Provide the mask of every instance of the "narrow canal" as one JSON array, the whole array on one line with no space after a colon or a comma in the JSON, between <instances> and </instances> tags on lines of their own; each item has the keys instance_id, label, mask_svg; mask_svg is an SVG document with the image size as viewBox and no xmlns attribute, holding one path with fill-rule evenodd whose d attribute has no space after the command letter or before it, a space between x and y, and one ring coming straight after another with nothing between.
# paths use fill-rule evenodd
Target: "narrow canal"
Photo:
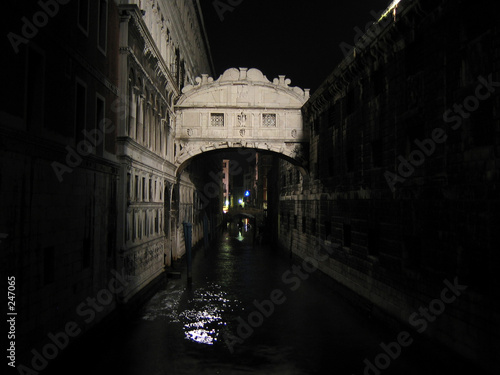
<instances>
[{"instance_id":1,"label":"narrow canal","mask_svg":"<svg viewBox=\"0 0 500 375\"><path fill-rule=\"evenodd\" d=\"M144 306L136 317L114 328L110 327L70 350L49 369L49 373L146 375L167 374L298 374L372 374L458 374L463 366L450 357L428 348L420 343L404 347L396 358L380 357L378 362L384 369L375 368L375 358L382 352L381 343L388 344L396 340L399 332L385 327L348 303L345 299L323 285L313 273L309 274L281 254L254 243L251 230L240 234L235 226L223 233L218 245L213 248L196 252L193 261L193 280L191 289L187 287L184 271L182 279L171 280Z\"/></svg>"}]
</instances>

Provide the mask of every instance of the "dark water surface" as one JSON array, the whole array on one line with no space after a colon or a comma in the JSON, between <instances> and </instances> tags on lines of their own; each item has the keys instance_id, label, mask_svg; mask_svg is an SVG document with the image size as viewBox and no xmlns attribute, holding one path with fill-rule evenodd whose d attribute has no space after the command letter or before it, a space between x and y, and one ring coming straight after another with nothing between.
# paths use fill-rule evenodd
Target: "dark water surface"
<instances>
[{"instance_id":1,"label":"dark water surface","mask_svg":"<svg viewBox=\"0 0 500 375\"><path fill-rule=\"evenodd\" d=\"M171 280L144 306L136 317L115 328L109 328L71 350L49 368L49 373L86 374L159 374L356 374L456 374L465 369L454 360L419 344L413 344L401 350L401 355L387 363L380 357L380 365L388 367L382 370L366 368L365 358L372 363L382 351L380 344L394 341L399 332L385 327L367 317L313 277L302 280L308 273L271 249L253 244L252 232L245 232L242 237L235 229L224 233L216 247L195 253L193 261L193 284L188 289L184 272L181 280Z\"/></svg>"}]
</instances>

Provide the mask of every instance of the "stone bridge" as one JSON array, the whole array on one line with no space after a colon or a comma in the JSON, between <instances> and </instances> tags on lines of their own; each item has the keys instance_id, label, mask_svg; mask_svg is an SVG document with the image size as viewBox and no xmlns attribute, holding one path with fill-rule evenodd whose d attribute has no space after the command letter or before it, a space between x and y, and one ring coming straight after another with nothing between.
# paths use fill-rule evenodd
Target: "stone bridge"
<instances>
[{"instance_id":1,"label":"stone bridge","mask_svg":"<svg viewBox=\"0 0 500 375\"><path fill-rule=\"evenodd\" d=\"M205 152L235 148L249 148L276 153L299 167L303 173L307 157L306 145L309 137L303 125L301 108L309 97L309 91L290 86L291 81L282 75L270 82L258 69L233 68L227 70L216 80L206 75L196 78L197 85L184 87L183 92L176 105L175 132L175 163L177 167L177 173L181 172L191 158Z\"/></svg>"}]
</instances>

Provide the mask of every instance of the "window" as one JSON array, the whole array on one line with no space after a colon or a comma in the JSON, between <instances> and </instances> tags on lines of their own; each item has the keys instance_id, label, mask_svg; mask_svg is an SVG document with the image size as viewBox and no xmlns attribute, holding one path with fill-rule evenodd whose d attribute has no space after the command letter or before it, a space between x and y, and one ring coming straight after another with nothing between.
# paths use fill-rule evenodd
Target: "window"
<instances>
[{"instance_id":1,"label":"window","mask_svg":"<svg viewBox=\"0 0 500 375\"><path fill-rule=\"evenodd\" d=\"M372 153L372 167L382 167L383 161L383 149L382 142L381 138L376 140L372 141L371 145Z\"/></svg>"},{"instance_id":2,"label":"window","mask_svg":"<svg viewBox=\"0 0 500 375\"><path fill-rule=\"evenodd\" d=\"M145 201L146 199L146 179L144 176L142 179L142 200Z\"/></svg>"},{"instance_id":3,"label":"window","mask_svg":"<svg viewBox=\"0 0 500 375\"><path fill-rule=\"evenodd\" d=\"M403 265L408 268L419 268L421 261L421 240L418 236L412 235L408 235L404 237L403 251L402 254L403 261Z\"/></svg>"},{"instance_id":4,"label":"window","mask_svg":"<svg viewBox=\"0 0 500 375\"><path fill-rule=\"evenodd\" d=\"M302 233L305 233L306 231L306 218L304 215L302 218Z\"/></svg>"},{"instance_id":5,"label":"window","mask_svg":"<svg viewBox=\"0 0 500 375\"><path fill-rule=\"evenodd\" d=\"M373 256L377 256L379 254L380 242L379 228L377 223L375 223L370 226L368 233L368 254Z\"/></svg>"},{"instance_id":6,"label":"window","mask_svg":"<svg viewBox=\"0 0 500 375\"><path fill-rule=\"evenodd\" d=\"M335 160L333 156L329 156L327 160L328 168L328 177L333 177L335 172ZM333 151L333 148L330 148L331 151Z\"/></svg>"},{"instance_id":7,"label":"window","mask_svg":"<svg viewBox=\"0 0 500 375\"><path fill-rule=\"evenodd\" d=\"M316 219L312 219L311 222L311 233L312 235L316 235Z\"/></svg>"},{"instance_id":8,"label":"window","mask_svg":"<svg viewBox=\"0 0 500 375\"><path fill-rule=\"evenodd\" d=\"M372 79L373 87L373 91L375 96L379 95L381 93L385 90L385 74L384 69L380 68L374 72L373 73L371 79Z\"/></svg>"},{"instance_id":9,"label":"window","mask_svg":"<svg viewBox=\"0 0 500 375\"><path fill-rule=\"evenodd\" d=\"M336 114L334 105L332 105L328 110L328 127L331 128L334 126L336 117L335 119Z\"/></svg>"},{"instance_id":10,"label":"window","mask_svg":"<svg viewBox=\"0 0 500 375\"><path fill-rule=\"evenodd\" d=\"M330 240L331 232L331 223L330 221L326 221L324 222L325 234L325 240Z\"/></svg>"},{"instance_id":11,"label":"window","mask_svg":"<svg viewBox=\"0 0 500 375\"><path fill-rule=\"evenodd\" d=\"M421 60L422 53L422 49L426 47L421 40L417 40L405 46L404 53L404 59L406 74L407 77L412 76L422 70L422 66L423 64Z\"/></svg>"},{"instance_id":12,"label":"window","mask_svg":"<svg viewBox=\"0 0 500 375\"><path fill-rule=\"evenodd\" d=\"M96 154L102 156L104 148L105 136L105 131L101 132L99 128L104 127L101 123L105 124L104 123L105 119L105 98L100 95L96 93L96 116L95 127L96 135L98 134L102 135L100 139L95 139L95 150Z\"/></svg>"},{"instance_id":13,"label":"window","mask_svg":"<svg viewBox=\"0 0 500 375\"><path fill-rule=\"evenodd\" d=\"M126 224L125 237L125 241L129 241L131 237L130 236L130 231L131 233L130 226L130 221L131 215L129 212L126 217Z\"/></svg>"},{"instance_id":14,"label":"window","mask_svg":"<svg viewBox=\"0 0 500 375\"><path fill-rule=\"evenodd\" d=\"M89 4L90 4L89 0L79 0L78 9L78 25L82 32L87 36L88 36L89 14Z\"/></svg>"},{"instance_id":15,"label":"window","mask_svg":"<svg viewBox=\"0 0 500 375\"><path fill-rule=\"evenodd\" d=\"M134 186L135 192L135 200L138 201L139 199L139 178L136 174L135 178L135 182Z\"/></svg>"},{"instance_id":16,"label":"window","mask_svg":"<svg viewBox=\"0 0 500 375\"><path fill-rule=\"evenodd\" d=\"M87 90L86 85L84 82L77 78L76 84L75 103L75 139L78 140L83 138L83 131L86 127L86 108L87 104L86 100Z\"/></svg>"},{"instance_id":17,"label":"window","mask_svg":"<svg viewBox=\"0 0 500 375\"><path fill-rule=\"evenodd\" d=\"M89 268L91 264L92 252L92 242L90 233L88 233L86 233L84 239L83 239L82 260L82 265L83 269ZM87 229L88 232L91 232L89 231L91 230Z\"/></svg>"},{"instance_id":18,"label":"window","mask_svg":"<svg viewBox=\"0 0 500 375\"><path fill-rule=\"evenodd\" d=\"M345 155L346 159L346 166L347 172L352 172L354 168L354 151L352 148L348 150L347 151Z\"/></svg>"},{"instance_id":19,"label":"window","mask_svg":"<svg viewBox=\"0 0 500 375\"><path fill-rule=\"evenodd\" d=\"M130 200L131 200L131 174L129 173L127 173L127 199Z\"/></svg>"},{"instance_id":20,"label":"window","mask_svg":"<svg viewBox=\"0 0 500 375\"><path fill-rule=\"evenodd\" d=\"M472 112L470 119L471 128L471 132L475 147L476 146L492 145L494 143L495 135L495 123L493 113L493 100L488 100L480 103L476 110ZM470 106L470 100L466 99L465 104Z\"/></svg>"},{"instance_id":21,"label":"window","mask_svg":"<svg viewBox=\"0 0 500 375\"><path fill-rule=\"evenodd\" d=\"M18 53L14 54L13 53L9 54L9 58L2 61L5 71L9 71L9 74L3 74L2 79L2 87L4 93L9 93L9 95L2 95L2 105L0 108L0 114L8 113L8 114L16 117L16 122L18 126L23 126L21 120L24 116L25 108L25 99L27 94L24 79L27 69L27 59L26 57L28 48L19 48Z\"/></svg>"},{"instance_id":22,"label":"window","mask_svg":"<svg viewBox=\"0 0 500 375\"><path fill-rule=\"evenodd\" d=\"M224 114L222 113L212 113L211 116L211 126L216 127L224 127Z\"/></svg>"},{"instance_id":23,"label":"window","mask_svg":"<svg viewBox=\"0 0 500 375\"><path fill-rule=\"evenodd\" d=\"M346 99L345 97L346 103L346 114L348 115L354 112L356 108L356 98L355 94L354 89L351 89L347 94Z\"/></svg>"},{"instance_id":24,"label":"window","mask_svg":"<svg viewBox=\"0 0 500 375\"><path fill-rule=\"evenodd\" d=\"M345 224L344 222L343 227L343 246L346 247L350 247L351 245L351 225L349 224Z\"/></svg>"},{"instance_id":25,"label":"window","mask_svg":"<svg viewBox=\"0 0 500 375\"><path fill-rule=\"evenodd\" d=\"M44 249L43 256L43 285L47 285L53 282L55 277L55 264L54 247L49 247Z\"/></svg>"},{"instance_id":26,"label":"window","mask_svg":"<svg viewBox=\"0 0 500 375\"><path fill-rule=\"evenodd\" d=\"M276 114L263 114L262 117L262 125L265 127L276 127L277 125Z\"/></svg>"},{"instance_id":27,"label":"window","mask_svg":"<svg viewBox=\"0 0 500 375\"><path fill-rule=\"evenodd\" d=\"M138 219L138 238L141 239L142 239L143 226L143 222L142 217L143 217L142 213L137 216L139 216Z\"/></svg>"},{"instance_id":28,"label":"window","mask_svg":"<svg viewBox=\"0 0 500 375\"><path fill-rule=\"evenodd\" d=\"M152 179L149 179L149 198L148 196L149 201L153 201L154 200L153 191Z\"/></svg>"},{"instance_id":29,"label":"window","mask_svg":"<svg viewBox=\"0 0 500 375\"><path fill-rule=\"evenodd\" d=\"M132 241L134 241L137 237L137 218L135 212L132 215Z\"/></svg>"},{"instance_id":30,"label":"window","mask_svg":"<svg viewBox=\"0 0 500 375\"><path fill-rule=\"evenodd\" d=\"M298 219L297 215L294 215L294 229L297 229L297 225Z\"/></svg>"},{"instance_id":31,"label":"window","mask_svg":"<svg viewBox=\"0 0 500 375\"><path fill-rule=\"evenodd\" d=\"M27 88L27 108L26 112L27 120L27 130L33 130L41 126L43 122L44 96L44 56L33 48L30 48L28 57Z\"/></svg>"},{"instance_id":32,"label":"window","mask_svg":"<svg viewBox=\"0 0 500 375\"><path fill-rule=\"evenodd\" d=\"M106 54L107 40L107 14L108 0L99 0L98 26L98 47L100 51L104 54Z\"/></svg>"}]
</instances>

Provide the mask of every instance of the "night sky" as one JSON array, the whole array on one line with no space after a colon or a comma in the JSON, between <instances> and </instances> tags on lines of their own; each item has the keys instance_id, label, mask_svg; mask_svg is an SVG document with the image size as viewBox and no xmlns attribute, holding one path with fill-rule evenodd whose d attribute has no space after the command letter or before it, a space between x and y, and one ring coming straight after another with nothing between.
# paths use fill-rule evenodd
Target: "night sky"
<instances>
[{"instance_id":1,"label":"night sky","mask_svg":"<svg viewBox=\"0 0 500 375\"><path fill-rule=\"evenodd\" d=\"M316 89L342 60L343 53L339 45L343 42L353 46L356 32L353 28L358 27L364 31L367 23L376 21L372 13L379 13L390 4L391 0L319 1L291 0L287 1L253 0L200 0L216 72L216 78L228 68L236 67L259 68L270 81L279 75L285 75L292 80L291 86L297 86L304 88ZM233 11L215 10L216 3L229 5ZM239 5L231 6L231 2Z\"/></svg>"}]
</instances>

